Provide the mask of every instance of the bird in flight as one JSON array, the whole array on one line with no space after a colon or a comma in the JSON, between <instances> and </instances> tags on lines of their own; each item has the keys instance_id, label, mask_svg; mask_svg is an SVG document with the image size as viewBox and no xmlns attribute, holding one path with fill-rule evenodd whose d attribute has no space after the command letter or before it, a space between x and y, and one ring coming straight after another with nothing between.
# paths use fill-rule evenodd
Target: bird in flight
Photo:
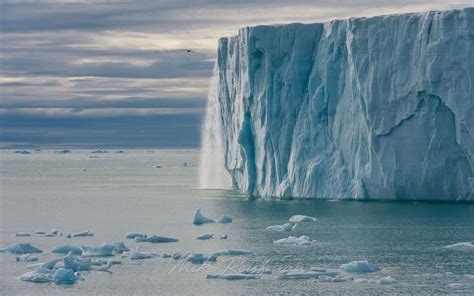
<instances>
[{"instance_id":1,"label":"bird in flight","mask_svg":"<svg viewBox=\"0 0 474 296\"><path fill-rule=\"evenodd\" d=\"M186 51L184 52L190 53L199 54L199 53L193 50L189 49L183 49L180 51Z\"/></svg>"}]
</instances>

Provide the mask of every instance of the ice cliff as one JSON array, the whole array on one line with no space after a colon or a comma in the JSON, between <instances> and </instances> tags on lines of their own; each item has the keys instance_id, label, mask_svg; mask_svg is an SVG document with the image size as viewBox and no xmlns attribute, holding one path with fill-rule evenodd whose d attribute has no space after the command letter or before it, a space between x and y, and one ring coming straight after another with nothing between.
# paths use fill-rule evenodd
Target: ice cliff
<instances>
[{"instance_id":1,"label":"ice cliff","mask_svg":"<svg viewBox=\"0 0 474 296\"><path fill-rule=\"evenodd\" d=\"M231 175L234 186L253 196L376 199L437 200L474 200L474 7L457 10L338 20L325 23L246 27L240 30L237 36L219 39L217 62L217 109L224 139L224 166Z\"/></svg>"}]
</instances>

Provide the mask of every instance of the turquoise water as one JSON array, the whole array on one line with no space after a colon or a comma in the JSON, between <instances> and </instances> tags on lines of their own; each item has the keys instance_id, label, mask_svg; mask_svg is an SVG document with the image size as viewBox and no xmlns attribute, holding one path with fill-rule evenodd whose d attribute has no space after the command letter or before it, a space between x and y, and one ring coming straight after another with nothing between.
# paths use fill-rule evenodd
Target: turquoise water
<instances>
[{"instance_id":1,"label":"turquoise water","mask_svg":"<svg viewBox=\"0 0 474 296\"><path fill-rule=\"evenodd\" d=\"M51 150L44 150L27 155L16 154L5 149L1 153L0 184L0 248L15 242L29 242L46 252L38 256L41 262L57 256L46 251L59 244L92 245L122 240L130 247L140 246L141 250L165 252L196 252L209 253L228 248L252 250L254 254L227 259L223 257L209 266L182 268L166 259L154 258L135 264L126 258L116 257L124 264L112 267L112 273L90 272L83 273L84 280L72 286L58 286L54 284L37 284L20 281L18 277L27 270L28 263L16 262L13 255L0 253L0 284L2 295L68 295L225 294L230 295L274 293L345 294L413 293L418 294L470 294L474 288L474 279L464 276L474 274L474 251L458 251L442 248L447 245L474 240L474 205L466 204L323 201L310 200L298 201L286 201L250 199L232 190L203 190L198 188L198 150L127 150L123 153L90 154L91 150L72 150L71 154L56 154ZM324 283L313 279L301 280L282 280L275 277L281 269L320 267L336 268L342 263L366 259L383 269L373 274L363 275L354 274L353 278L376 278L391 276L399 281L392 285L363 284L354 282ZM271 242L291 234L264 230L267 226L285 223L293 214L305 214L318 218L318 222L301 224L293 235L308 235L317 242L307 246L279 246ZM264 275L260 280L230 281L206 279L206 273L238 268L246 266L266 266L274 271L272 275ZM65 232L75 232L87 229L95 233L95 237L77 238L15 237L16 232L48 231L52 228ZM165 244L138 244L124 238L126 232L141 232L179 238L180 242ZM194 211L199 206L208 217L218 218L223 214L233 216L233 224L211 224L196 226L191 223ZM199 241L194 238L204 233L228 233L228 240Z\"/></svg>"}]
</instances>

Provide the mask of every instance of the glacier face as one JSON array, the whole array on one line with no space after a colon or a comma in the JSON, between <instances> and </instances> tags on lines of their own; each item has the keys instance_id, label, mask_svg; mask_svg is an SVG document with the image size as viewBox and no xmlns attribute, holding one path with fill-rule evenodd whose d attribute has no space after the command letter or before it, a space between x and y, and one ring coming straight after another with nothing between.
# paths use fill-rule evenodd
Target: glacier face
<instances>
[{"instance_id":1,"label":"glacier face","mask_svg":"<svg viewBox=\"0 0 474 296\"><path fill-rule=\"evenodd\" d=\"M247 27L240 30L237 36L219 39L217 62L219 110L225 145L224 157L226 170L230 173L234 186L253 196L279 197L434 200L474 200L474 7L457 10L337 20L326 23Z\"/></svg>"}]
</instances>

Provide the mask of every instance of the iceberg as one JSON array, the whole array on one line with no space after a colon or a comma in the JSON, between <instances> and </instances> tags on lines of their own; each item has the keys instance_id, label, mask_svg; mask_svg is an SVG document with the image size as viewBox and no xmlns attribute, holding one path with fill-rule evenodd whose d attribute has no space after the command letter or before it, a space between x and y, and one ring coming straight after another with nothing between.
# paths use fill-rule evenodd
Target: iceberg
<instances>
[{"instance_id":1,"label":"iceberg","mask_svg":"<svg viewBox=\"0 0 474 296\"><path fill-rule=\"evenodd\" d=\"M67 254L70 252L75 255L81 255L82 253L82 251L80 247L71 245L58 245L60 246L55 246L51 251L51 253L54 253Z\"/></svg>"},{"instance_id":2,"label":"iceberg","mask_svg":"<svg viewBox=\"0 0 474 296\"><path fill-rule=\"evenodd\" d=\"M379 268L373 264L370 263L366 260L362 260L358 261L353 261L346 264L343 264L339 267L343 270L350 273L371 273L380 270L380 268Z\"/></svg>"},{"instance_id":3,"label":"iceberg","mask_svg":"<svg viewBox=\"0 0 474 296\"><path fill-rule=\"evenodd\" d=\"M37 253L42 253L43 251L33 246L29 243L15 243L17 244L13 244L7 247L6 250L7 251L13 254L18 254Z\"/></svg>"},{"instance_id":4,"label":"iceberg","mask_svg":"<svg viewBox=\"0 0 474 296\"><path fill-rule=\"evenodd\" d=\"M224 215L216 222L220 223L224 223L222 224L228 223L232 223L233 219L230 216Z\"/></svg>"},{"instance_id":5,"label":"iceberg","mask_svg":"<svg viewBox=\"0 0 474 296\"><path fill-rule=\"evenodd\" d=\"M211 255L220 256L235 256L253 254L253 252L252 251L237 249L226 249L228 250L223 250L215 252Z\"/></svg>"},{"instance_id":6,"label":"iceberg","mask_svg":"<svg viewBox=\"0 0 474 296\"><path fill-rule=\"evenodd\" d=\"M265 228L268 230L275 231L279 231L283 232L284 231L291 231L296 229L297 224L286 223L282 225L275 225L267 227Z\"/></svg>"},{"instance_id":7,"label":"iceberg","mask_svg":"<svg viewBox=\"0 0 474 296\"><path fill-rule=\"evenodd\" d=\"M146 238L147 236L146 234L142 233L127 233L126 236L127 239L143 238Z\"/></svg>"},{"instance_id":8,"label":"iceberg","mask_svg":"<svg viewBox=\"0 0 474 296\"><path fill-rule=\"evenodd\" d=\"M303 235L299 237L289 236L288 238L284 238L277 240L273 241L274 244L291 245L308 245L312 243L312 242L308 236Z\"/></svg>"},{"instance_id":9,"label":"iceberg","mask_svg":"<svg viewBox=\"0 0 474 296\"><path fill-rule=\"evenodd\" d=\"M206 217L201 213L201 209L199 207L195 212L193 220L193 224L198 225L209 223L215 223L215 221L211 219Z\"/></svg>"},{"instance_id":10,"label":"iceberg","mask_svg":"<svg viewBox=\"0 0 474 296\"><path fill-rule=\"evenodd\" d=\"M444 247L444 248L453 250L464 251L474 251L474 244L470 242L462 242L454 244L445 246Z\"/></svg>"},{"instance_id":11,"label":"iceberg","mask_svg":"<svg viewBox=\"0 0 474 296\"><path fill-rule=\"evenodd\" d=\"M196 239L199 240L207 240L213 238L214 234L212 233L210 234L205 234L197 237Z\"/></svg>"},{"instance_id":12,"label":"iceberg","mask_svg":"<svg viewBox=\"0 0 474 296\"><path fill-rule=\"evenodd\" d=\"M310 222L315 222L317 219L313 217L302 215L293 215L289 220L289 222L293 223Z\"/></svg>"},{"instance_id":13,"label":"iceberg","mask_svg":"<svg viewBox=\"0 0 474 296\"><path fill-rule=\"evenodd\" d=\"M15 234L15 236L20 237L26 237L31 236L31 234L27 232L19 232Z\"/></svg>"},{"instance_id":14,"label":"iceberg","mask_svg":"<svg viewBox=\"0 0 474 296\"><path fill-rule=\"evenodd\" d=\"M81 246L82 256L113 256L116 249L116 246L112 244L103 244L99 246Z\"/></svg>"},{"instance_id":15,"label":"iceberg","mask_svg":"<svg viewBox=\"0 0 474 296\"><path fill-rule=\"evenodd\" d=\"M154 235L152 236L143 238L137 237L135 239L136 242L142 242L159 243L177 242L180 240L173 238L166 237Z\"/></svg>"},{"instance_id":16,"label":"iceberg","mask_svg":"<svg viewBox=\"0 0 474 296\"><path fill-rule=\"evenodd\" d=\"M209 279L214 279L233 280L243 280L258 279L261 277L257 275L247 274L216 274L208 273L206 278Z\"/></svg>"},{"instance_id":17,"label":"iceberg","mask_svg":"<svg viewBox=\"0 0 474 296\"><path fill-rule=\"evenodd\" d=\"M232 180L233 185L250 196L292 198L327 198L469 201L474 200L474 109L473 57L474 7L460 9L357 18L310 24L266 25L241 28L237 36L219 38L215 76L218 82L214 94L209 96L208 106L217 102L217 115L211 115L223 129L218 140L223 142L224 165Z\"/></svg>"},{"instance_id":18,"label":"iceberg","mask_svg":"<svg viewBox=\"0 0 474 296\"><path fill-rule=\"evenodd\" d=\"M55 272L53 276L53 279L56 284L73 284L80 278L75 275L74 271L70 269L60 268L55 271Z\"/></svg>"}]
</instances>

